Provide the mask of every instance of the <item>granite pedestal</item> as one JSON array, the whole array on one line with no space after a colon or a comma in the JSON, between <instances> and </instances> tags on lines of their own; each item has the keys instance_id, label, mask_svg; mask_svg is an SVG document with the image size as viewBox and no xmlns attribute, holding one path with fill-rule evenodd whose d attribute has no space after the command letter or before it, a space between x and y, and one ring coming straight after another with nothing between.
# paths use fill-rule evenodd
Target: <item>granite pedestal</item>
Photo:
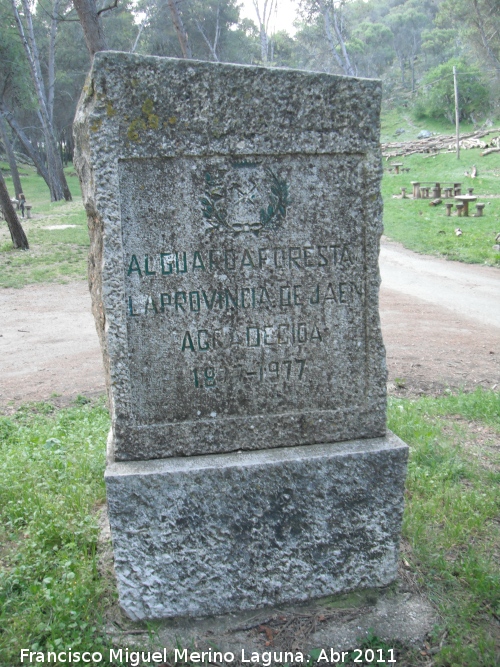
<instances>
[{"instance_id":1,"label":"granite pedestal","mask_svg":"<svg viewBox=\"0 0 500 667\"><path fill-rule=\"evenodd\" d=\"M111 463L105 473L121 607L134 620L181 616L204 616L307 600L353 589L388 585L396 576L407 455L408 447L392 433L386 437L337 443L139 462Z\"/></svg>"}]
</instances>

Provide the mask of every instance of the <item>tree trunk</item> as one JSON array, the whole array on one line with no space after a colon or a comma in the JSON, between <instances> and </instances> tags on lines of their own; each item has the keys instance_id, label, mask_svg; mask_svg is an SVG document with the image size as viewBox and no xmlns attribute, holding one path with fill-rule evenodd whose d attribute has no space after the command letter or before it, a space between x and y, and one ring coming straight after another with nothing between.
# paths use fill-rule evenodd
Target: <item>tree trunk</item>
<instances>
[{"instance_id":1,"label":"tree trunk","mask_svg":"<svg viewBox=\"0 0 500 667\"><path fill-rule=\"evenodd\" d=\"M0 115L0 137L4 146L7 155L11 173L14 189L16 199L22 190L22 188L19 173L15 156L7 132L4 119Z\"/></svg>"},{"instance_id":2,"label":"tree trunk","mask_svg":"<svg viewBox=\"0 0 500 667\"><path fill-rule=\"evenodd\" d=\"M49 118L50 122L53 123L53 113L55 89L55 48L58 23L57 15L59 10L59 6L60 0L54 0L53 2L51 24L49 44L48 65L48 98L47 102Z\"/></svg>"},{"instance_id":3,"label":"tree trunk","mask_svg":"<svg viewBox=\"0 0 500 667\"><path fill-rule=\"evenodd\" d=\"M178 12L177 0L168 0L168 4L171 13L172 19L179 41L182 53L184 58L192 59L192 54L188 40L188 36L185 30L179 11Z\"/></svg>"},{"instance_id":4,"label":"tree trunk","mask_svg":"<svg viewBox=\"0 0 500 667\"><path fill-rule=\"evenodd\" d=\"M401 84L404 89L405 83L405 59L403 56L399 57L398 55L398 59L401 73Z\"/></svg>"},{"instance_id":5,"label":"tree trunk","mask_svg":"<svg viewBox=\"0 0 500 667\"><path fill-rule=\"evenodd\" d=\"M51 199L52 197L52 188L48 172L45 166L42 158L10 112L6 110L0 102L0 112L8 122L12 130L16 135L22 144L27 153L32 160L39 173L45 181L51 193Z\"/></svg>"},{"instance_id":6,"label":"tree trunk","mask_svg":"<svg viewBox=\"0 0 500 667\"><path fill-rule=\"evenodd\" d=\"M0 204L5 218L8 225L13 244L16 248L28 250L29 246L27 238L21 225L10 199L9 195L3 176L0 171Z\"/></svg>"},{"instance_id":7,"label":"tree trunk","mask_svg":"<svg viewBox=\"0 0 500 667\"><path fill-rule=\"evenodd\" d=\"M260 35L261 55L261 59L264 64L268 64L268 37L263 25L261 23L260 30Z\"/></svg>"},{"instance_id":8,"label":"tree trunk","mask_svg":"<svg viewBox=\"0 0 500 667\"><path fill-rule=\"evenodd\" d=\"M219 58L217 54L217 46L220 34L220 23L219 19L220 15L220 0L217 6L216 22L216 26L213 46L209 40L204 31L199 21L195 18L195 22L198 29L209 49L214 61L219 62Z\"/></svg>"},{"instance_id":9,"label":"tree trunk","mask_svg":"<svg viewBox=\"0 0 500 667\"><path fill-rule=\"evenodd\" d=\"M58 148L48 111L43 79L41 74L40 59L34 33L31 13L27 0L21 0L27 28L28 38L26 37L23 24L20 17L15 0L11 0L14 16L25 52L29 63L31 76L35 89L39 108L38 113L44 133L46 146L48 171L51 184L51 195L56 200L64 199L71 201L72 197L66 181Z\"/></svg>"},{"instance_id":10,"label":"tree trunk","mask_svg":"<svg viewBox=\"0 0 500 667\"><path fill-rule=\"evenodd\" d=\"M261 53L261 59L264 65L269 63L269 38L268 33L269 23L272 12L275 7L275 0L264 0L264 4L261 12L259 8L258 0L253 0L253 4L256 12L259 26Z\"/></svg>"},{"instance_id":11,"label":"tree trunk","mask_svg":"<svg viewBox=\"0 0 500 667\"><path fill-rule=\"evenodd\" d=\"M346 75L353 76L354 72L348 55L344 38L341 27L338 22L338 13L333 4L333 9L334 27L335 31L342 53L344 65L344 70Z\"/></svg>"},{"instance_id":12,"label":"tree trunk","mask_svg":"<svg viewBox=\"0 0 500 667\"><path fill-rule=\"evenodd\" d=\"M333 57L337 64L344 74L348 75L352 75L353 71L348 57L347 52L341 31L339 27L335 9L333 9L334 15L334 26L335 34L340 45L344 59L343 60L337 51L335 40L333 36L329 9L322 0L321 0L319 6L323 19L326 37Z\"/></svg>"},{"instance_id":13,"label":"tree trunk","mask_svg":"<svg viewBox=\"0 0 500 667\"><path fill-rule=\"evenodd\" d=\"M97 10L95 0L73 0L74 6L78 14L83 31L86 44L90 54L91 58L99 51L108 51L108 45L104 33L101 20Z\"/></svg>"}]
</instances>

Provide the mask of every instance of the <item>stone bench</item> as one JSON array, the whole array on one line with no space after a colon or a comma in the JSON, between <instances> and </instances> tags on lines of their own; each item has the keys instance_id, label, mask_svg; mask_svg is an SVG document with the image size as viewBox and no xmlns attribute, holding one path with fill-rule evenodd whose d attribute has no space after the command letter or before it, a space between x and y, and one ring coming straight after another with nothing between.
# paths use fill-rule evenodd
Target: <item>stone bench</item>
<instances>
[{"instance_id":1,"label":"stone bench","mask_svg":"<svg viewBox=\"0 0 500 667\"><path fill-rule=\"evenodd\" d=\"M429 198L431 192L432 190L432 198L440 198L442 189L441 187L441 183L432 181L426 182L422 182L412 181L411 183L413 187L413 199L424 198ZM449 188L450 194L453 188ZM429 184L429 188L427 185L423 185L424 183Z\"/></svg>"},{"instance_id":2,"label":"stone bench","mask_svg":"<svg viewBox=\"0 0 500 667\"><path fill-rule=\"evenodd\" d=\"M476 210L475 217L483 217L483 211L485 207L485 204L483 203L479 203L477 204L476 205Z\"/></svg>"},{"instance_id":3,"label":"stone bench","mask_svg":"<svg viewBox=\"0 0 500 667\"><path fill-rule=\"evenodd\" d=\"M448 202L444 205L446 205L446 214L448 217L451 216L451 212L454 204L453 202Z\"/></svg>"},{"instance_id":4,"label":"stone bench","mask_svg":"<svg viewBox=\"0 0 500 667\"><path fill-rule=\"evenodd\" d=\"M25 205L26 215L27 219L30 219L31 217L31 213L32 205Z\"/></svg>"},{"instance_id":5,"label":"stone bench","mask_svg":"<svg viewBox=\"0 0 500 667\"><path fill-rule=\"evenodd\" d=\"M458 218L459 217L462 217L463 212L464 208L464 204L462 203L457 203L456 205Z\"/></svg>"}]
</instances>

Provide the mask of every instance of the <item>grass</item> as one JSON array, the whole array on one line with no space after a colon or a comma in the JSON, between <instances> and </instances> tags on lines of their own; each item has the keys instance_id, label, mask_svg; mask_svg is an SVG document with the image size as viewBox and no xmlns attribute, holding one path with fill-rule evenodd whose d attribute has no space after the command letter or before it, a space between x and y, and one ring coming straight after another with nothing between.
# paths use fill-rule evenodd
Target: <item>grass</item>
<instances>
[{"instance_id":1,"label":"grass","mask_svg":"<svg viewBox=\"0 0 500 667\"><path fill-rule=\"evenodd\" d=\"M386 236L401 243L406 247L417 252L444 257L451 260L500 266L500 252L494 250L495 238L500 231L500 152L481 157L479 148L461 152L461 159L457 160L453 153L445 153L430 157L419 154L399 159L411 172L397 175L393 173L384 173L382 188L384 203L384 227ZM486 203L483 218L447 216L444 204L434 207L429 205L429 200L418 200L395 198L404 186L410 195L412 191L411 181L425 181L445 183L462 182L462 193L472 186L479 202ZM472 179L463 175L475 164L478 169L478 177ZM459 227L462 231L462 236L456 236L454 230ZM385 168L395 160L384 161ZM472 204L470 213L475 212Z\"/></svg>"},{"instance_id":2,"label":"grass","mask_svg":"<svg viewBox=\"0 0 500 667\"><path fill-rule=\"evenodd\" d=\"M412 115L411 110L401 108L399 109L383 109L381 117L381 143L400 142L406 142L416 139L418 135L422 130L426 130L436 134L455 135L455 126L444 120L426 119L422 119L416 120ZM460 123L460 132L463 134L471 132L476 129L472 123ZM494 126L500 126L500 122ZM397 132L402 129L402 133Z\"/></svg>"},{"instance_id":3,"label":"grass","mask_svg":"<svg viewBox=\"0 0 500 667\"><path fill-rule=\"evenodd\" d=\"M0 225L0 287L12 287L19 288L32 283L68 282L72 280L86 279L87 271L87 256L89 241L85 211L82 204L79 182L73 169L68 167L65 171L73 198L72 202L51 202L47 186L41 177L31 167L22 167L21 174L23 189L28 203L33 205L31 220L21 219L31 248L27 252L14 249L5 223ZM47 226L76 225L72 228L49 230ZM13 192L10 176L6 174L5 178L9 193ZM6 163L0 162L1 170L7 169Z\"/></svg>"},{"instance_id":4,"label":"grass","mask_svg":"<svg viewBox=\"0 0 500 667\"><path fill-rule=\"evenodd\" d=\"M96 510L105 500L103 473L105 455L104 445L109 424L108 414L102 403L86 404L80 400L71 408L57 411L49 404L26 405L11 417L0 417L0 437L2 457L0 465L0 557L2 568L0 579L0 665L19 665L20 649L49 650L71 647L75 651L94 646L96 651L104 644L102 616L108 600L107 584L98 574L96 552L98 533Z\"/></svg>"},{"instance_id":5,"label":"grass","mask_svg":"<svg viewBox=\"0 0 500 667\"><path fill-rule=\"evenodd\" d=\"M92 650L107 653L109 642L104 632L106 610L115 597L114 583L100 573L96 552L98 535L97 512L104 500L105 439L110 420L102 402L88 403L81 399L68 409L56 410L48 403L27 405L10 417L0 417L2 456L0 467L0 557L3 569L0 579L0 665L18 665L20 648L36 650ZM500 436L500 394L479 389L473 393L424 398L414 401L392 398L389 404L389 426L411 446L403 533L412 550L405 555L423 591L437 607L441 620L430 643L442 646L432 658L435 667L491 667L499 661L500 573L498 565L500 552L500 458L498 448ZM478 447L471 434L471 424L486 437L486 443Z\"/></svg>"},{"instance_id":6,"label":"grass","mask_svg":"<svg viewBox=\"0 0 500 667\"><path fill-rule=\"evenodd\" d=\"M500 394L479 389L471 394L460 394L437 398L426 397L415 401L391 399L389 406L389 427L411 446L411 453L407 482L406 503L403 531L412 548L411 566L417 573L421 587L437 607L442 619L434 638L446 637L443 647L434 658L434 665L446 667L489 667L499 663L500 657L500 525L500 457L498 451L500 436ZM480 423L489 435L491 441L476 448L470 433L471 420L476 427Z\"/></svg>"}]
</instances>

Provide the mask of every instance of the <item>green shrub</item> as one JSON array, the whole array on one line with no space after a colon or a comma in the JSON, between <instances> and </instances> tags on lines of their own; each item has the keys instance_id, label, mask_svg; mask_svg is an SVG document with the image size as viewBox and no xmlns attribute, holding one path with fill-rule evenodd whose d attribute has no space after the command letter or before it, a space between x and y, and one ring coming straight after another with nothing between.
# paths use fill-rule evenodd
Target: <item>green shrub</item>
<instances>
[{"instance_id":1,"label":"green shrub","mask_svg":"<svg viewBox=\"0 0 500 667\"><path fill-rule=\"evenodd\" d=\"M482 78L480 70L475 66L468 64L464 59L452 59L430 70L424 77L417 100L414 107L414 113L417 118L447 119L450 123L454 123L455 113L455 106L453 68L455 66L457 71L459 110L460 121L475 121L477 117L481 117L490 110L489 90Z\"/></svg>"}]
</instances>

